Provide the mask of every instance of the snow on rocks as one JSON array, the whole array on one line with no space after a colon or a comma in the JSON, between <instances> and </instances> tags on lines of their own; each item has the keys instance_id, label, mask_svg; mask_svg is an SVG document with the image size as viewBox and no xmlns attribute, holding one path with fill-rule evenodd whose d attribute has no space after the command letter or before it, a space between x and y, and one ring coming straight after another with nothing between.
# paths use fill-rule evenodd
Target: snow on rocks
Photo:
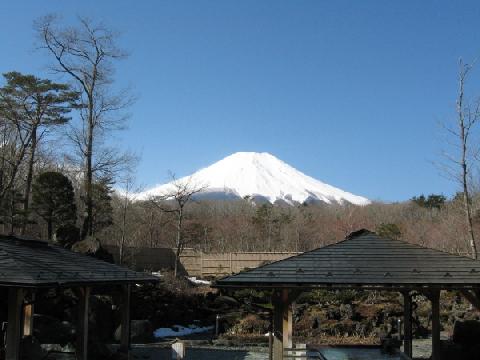
<instances>
[{"instance_id":1,"label":"snow on rocks","mask_svg":"<svg viewBox=\"0 0 480 360\"><path fill-rule=\"evenodd\" d=\"M215 326L210 326L202 327L195 325L190 325L186 327L178 325L174 325L173 327L169 328L159 328L154 331L154 336L157 338L178 337L207 332L213 330Z\"/></svg>"},{"instance_id":2,"label":"snow on rocks","mask_svg":"<svg viewBox=\"0 0 480 360\"><path fill-rule=\"evenodd\" d=\"M153 271L155 272L151 272L151 275L158 277L163 277L163 276L160 271Z\"/></svg>"},{"instance_id":3,"label":"snow on rocks","mask_svg":"<svg viewBox=\"0 0 480 360\"><path fill-rule=\"evenodd\" d=\"M186 277L188 281L192 283L192 284L199 285L211 285L211 281L204 280L198 279L195 277Z\"/></svg>"}]
</instances>

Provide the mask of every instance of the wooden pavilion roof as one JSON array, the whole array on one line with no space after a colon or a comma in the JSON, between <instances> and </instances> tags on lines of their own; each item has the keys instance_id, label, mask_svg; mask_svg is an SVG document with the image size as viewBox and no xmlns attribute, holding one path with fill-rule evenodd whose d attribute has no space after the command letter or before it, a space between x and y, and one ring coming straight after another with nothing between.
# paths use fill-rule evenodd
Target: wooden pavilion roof
<instances>
[{"instance_id":1,"label":"wooden pavilion roof","mask_svg":"<svg viewBox=\"0 0 480 360\"><path fill-rule=\"evenodd\" d=\"M157 282L158 278L142 272L137 272L85 255L71 251L44 241L25 239L13 236L6 236L0 235L0 286L19 287L73 286L90 286L102 284L117 284L151 282Z\"/></svg>"},{"instance_id":2,"label":"wooden pavilion roof","mask_svg":"<svg viewBox=\"0 0 480 360\"><path fill-rule=\"evenodd\" d=\"M411 288L480 289L480 262L464 256L459 256L393 239L385 238L366 230L360 230L350 235L343 241L282 260L220 279L216 283L216 287L258 287L262 288L303 287L334 287L393 288Z\"/></svg>"}]
</instances>

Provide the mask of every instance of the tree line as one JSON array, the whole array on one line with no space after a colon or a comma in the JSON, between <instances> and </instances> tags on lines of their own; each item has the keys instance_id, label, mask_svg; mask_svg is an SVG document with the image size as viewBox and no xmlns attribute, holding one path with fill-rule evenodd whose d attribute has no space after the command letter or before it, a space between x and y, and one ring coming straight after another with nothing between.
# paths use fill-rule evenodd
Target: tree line
<instances>
[{"instance_id":1,"label":"tree line","mask_svg":"<svg viewBox=\"0 0 480 360\"><path fill-rule=\"evenodd\" d=\"M189 247L208 253L239 251L304 251L334 243L343 239L352 232L362 228L366 228L387 237L405 240L416 244L470 257L469 237L464 221L463 194L457 194L449 199L442 195L433 194L426 197L421 195L404 202L389 204L377 202L364 206L358 206L350 204L300 204L293 206L266 203L254 204L248 199L223 201L193 200L184 208L183 223L182 246ZM135 247L176 247L177 227L173 214L165 212L150 201L129 201L126 219L122 228L120 218L124 216L120 203L125 199L113 195L114 220L112 225L104 230L104 241L118 246L122 231L126 233L124 246ZM475 233L480 230L480 198L474 196L471 207L475 209L473 223ZM174 207L176 205L166 202L164 206Z\"/></svg>"}]
</instances>

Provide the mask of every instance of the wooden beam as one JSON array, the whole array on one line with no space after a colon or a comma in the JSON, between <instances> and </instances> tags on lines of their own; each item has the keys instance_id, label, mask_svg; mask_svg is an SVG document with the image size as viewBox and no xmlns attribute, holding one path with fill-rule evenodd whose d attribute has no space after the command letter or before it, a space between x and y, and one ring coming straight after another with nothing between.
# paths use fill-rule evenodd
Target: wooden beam
<instances>
[{"instance_id":1,"label":"wooden beam","mask_svg":"<svg viewBox=\"0 0 480 360\"><path fill-rule=\"evenodd\" d=\"M432 290L430 294L430 298L432 309L432 355L431 360L440 360L441 353L440 332L440 290Z\"/></svg>"},{"instance_id":2,"label":"wooden beam","mask_svg":"<svg viewBox=\"0 0 480 360\"><path fill-rule=\"evenodd\" d=\"M89 300L91 291L91 287L83 287L85 288L80 288L79 295L78 313L77 336L76 359L79 360L88 360L88 331L89 309Z\"/></svg>"},{"instance_id":3,"label":"wooden beam","mask_svg":"<svg viewBox=\"0 0 480 360\"><path fill-rule=\"evenodd\" d=\"M131 298L131 284L121 286L123 287L123 292L121 310L121 334L120 351L124 353L128 354L130 349L130 330L131 324L130 320Z\"/></svg>"},{"instance_id":4,"label":"wooden beam","mask_svg":"<svg viewBox=\"0 0 480 360\"><path fill-rule=\"evenodd\" d=\"M8 325L7 329L6 352L5 360L16 360L20 359L20 345L22 329L22 317L24 294L24 289L20 288L9 288L8 299Z\"/></svg>"},{"instance_id":5,"label":"wooden beam","mask_svg":"<svg viewBox=\"0 0 480 360\"><path fill-rule=\"evenodd\" d=\"M413 351L412 342L413 335L412 332L412 298L410 292L402 292L404 301L404 352L408 357L412 358L412 349Z\"/></svg>"}]
</instances>

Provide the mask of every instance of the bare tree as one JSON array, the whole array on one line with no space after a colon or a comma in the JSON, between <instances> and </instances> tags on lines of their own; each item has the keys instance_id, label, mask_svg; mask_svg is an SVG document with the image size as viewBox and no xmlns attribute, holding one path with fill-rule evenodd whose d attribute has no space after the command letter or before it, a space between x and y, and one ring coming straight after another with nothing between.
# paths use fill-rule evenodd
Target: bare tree
<instances>
[{"instance_id":1,"label":"bare tree","mask_svg":"<svg viewBox=\"0 0 480 360\"><path fill-rule=\"evenodd\" d=\"M460 60L459 63L458 88L458 93L456 103L456 119L455 126L444 126L447 132L453 140L449 142L455 150L453 154L444 152L444 155L448 162L445 166L445 169L450 176L460 184L462 191L462 198L464 213L465 228L468 234L468 242L470 249L472 258L477 259L477 252L473 225L472 206L472 199L470 191L470 182L472 174L472 169L476 158L478 158L478 152L472 143L472 139L477 123L480 118L480 98L473 103L469 103L465 98L465 84L474 65L467 64Z\"/></svg>"},{"instance_id":2,"label":"bare tree","mask_svg":"<svg viewBox=\"0 0 480 360\"><path fill-rule=\"evenodd\" d=\"M176 250L175 253L174 276L177 277L178 272L179 260L182 252L188 243L189 237L186 237L184 233L184 224L186 207L193 199L194 195L201 192L206 189L206 185L195 184L191 177L179 180L172 174L171 190L160 196L157 196L150 199L153 204L164 212L173 214L175 218L175 225L176 231L175 246Z\"/></svg>"},{"instance_id":3,"label":"bare tree","mask_svg":"<svg viewBox=\"0 0 480 360\"><path fill-rule=\"evenodd\" d=\"M138 157L135 163L131 163L131 167L124 171L120 179L119 184L121 187L121 193L120 198L121 202L120 217L121 218L120 225L119 259L119 263L123 265L125 252L125 247L127 243L127 226L129 222L130 214L133 204L136 200L136 195L141 191L141 187L137 186L135 176L136 166L138 163Z\"/></svg>"},{"instance_id":4,"label":"bare tree","mask_svg":"<svg viewBox=\"0 0 480 360\"><path fill-rule=\"evenodd\" d=\"M125 58L127 54L116 46L117 35L102 24L97 24L89 19L80 17L78 27L58 27L57 20L54 16L48 16L39 20L36 24L38 33L41 40L41 47L53 55L56 63L54 69L57 73L65 75L71 78L81 94L83 106L80 113L81 123L78 127L73 127L68 135L76 147L84 168L84 200L86 211L83 222L82 237L93 235L93 189L92 185L95 177L95 172L99 167L114 166L120 161L115 151L109 151L101 150L103 135L107 132L123 128L126 116L121 112L133 102L133 98L126 91L115 95L112 90L113 76L113 62Z\"/></svg>"}]
</instances>

